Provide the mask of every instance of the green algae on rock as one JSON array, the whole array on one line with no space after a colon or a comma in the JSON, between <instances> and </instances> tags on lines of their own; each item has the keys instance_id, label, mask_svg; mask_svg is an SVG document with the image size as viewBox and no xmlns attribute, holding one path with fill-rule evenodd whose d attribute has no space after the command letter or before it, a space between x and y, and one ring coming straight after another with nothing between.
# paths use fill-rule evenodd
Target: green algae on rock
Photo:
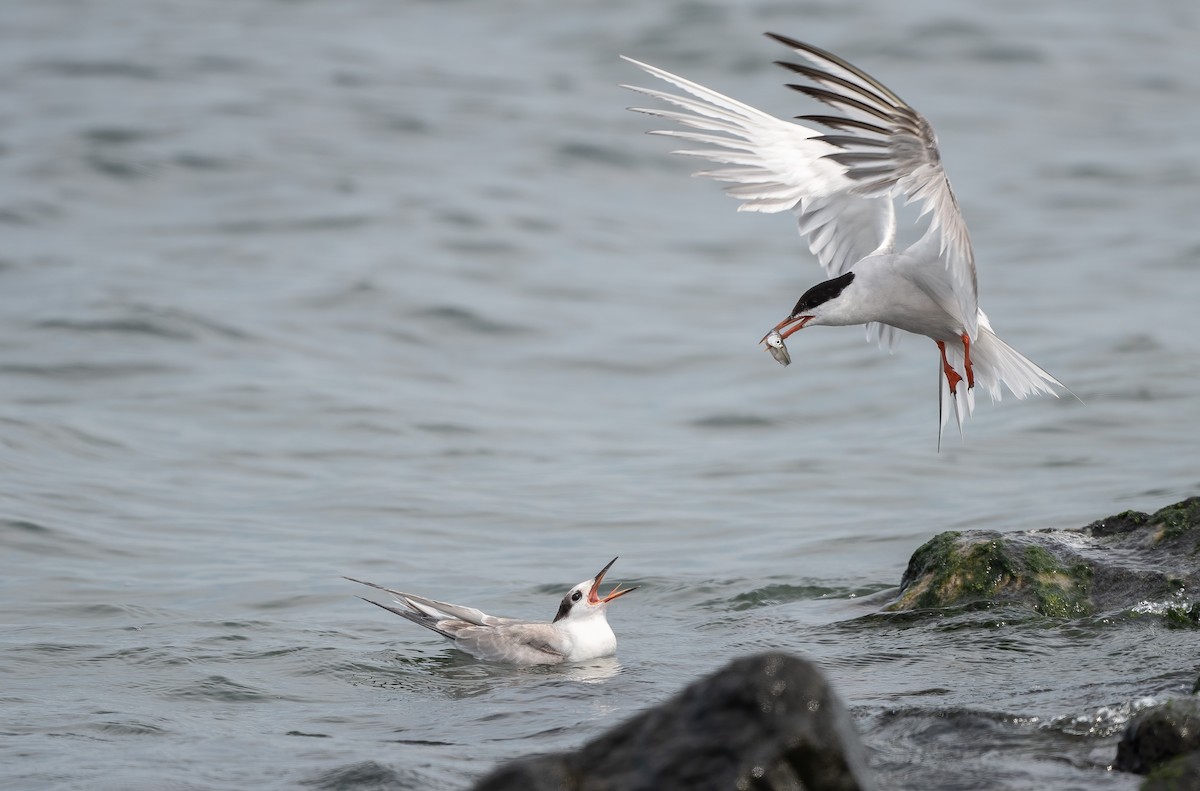
<instances>
[{"instance_id":1,"label":"green algae on rock","mask_svg":"<svg viewBox=\"0 0 1200 791\"><path fill-rule=\"evenodd\" d=\"M1081 528L1059 530L1047 529L1009 533L990 531L953 531L939 534L915 551L902 578L900 595L888 606L889 611L942 608L980 601L1024 605L1047 617L1066 619L1119 609L1127 609L1148 601L1172 599L1171 626L1190 625L1196 605L1179 599L1200 584L1200 497L1193 497L1148 514L1130 510Z\"/></svg>"},{"instance_id":2,"label":"green algae on rock","mask_svg":"<svg viewBox=\"0 0 1200 791\"><path fill-rule=\"evenodd\" d=\"M1139 791L1197 791L1200 787L1200 752L1194 752L1180 756L1158 766L1149 772L1146 779L1139 788Z\"/></svg>"},{"instance_id":3,"label":"green algae on rock","mask_svg":"<svg viewBox=\"0 0 1200 791\"><path fill-rule=\"evenodd\" d=\"M919 548L910 561L901 584L901 595L888 608L895 610L946 607L984 599L996 601L1028 601L1042 615L1064 618L1090 614L1094 609L1087 595L1093 572L1086 562L1062 560L1045 547L1028 542L1024 534L1002 534L989 532L944 533Z\"/></svg>"}]
</instances>

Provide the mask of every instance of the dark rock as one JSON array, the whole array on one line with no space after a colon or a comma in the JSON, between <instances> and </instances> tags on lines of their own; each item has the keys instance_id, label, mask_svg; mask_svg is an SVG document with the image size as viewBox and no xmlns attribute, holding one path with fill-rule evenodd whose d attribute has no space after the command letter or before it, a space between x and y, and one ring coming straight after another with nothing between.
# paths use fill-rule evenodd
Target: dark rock
<instances>
[{"instance_id":1,"label":"dark rock","mask_svg":"<svg viewBox=\"0 0 1200 791\"><path fill-rule=\"evenodd\" d=\"M1169 600L1200 585L1200 497L1193 497L1162 509L1152 515L1128 511L1081 528L1003 533L991 531L946 532L935 537L914 552L902 580L900 595L887 609L902 610L948 607L983 601L1023 604L1044 615L1061 618L1077 617L1100 611L1130 608L1140 602ZM1168 625L1189 628L1200 625L1200 604L1182 602L1163 611Z\"/></svg>"},{"instance_id":2,"label":"dark rock","mask_svg":"<svg viewBox=\"0 0 1200 791\"><path fill-rule=\"evenodd\" d=\"M1145 774L1171 759L1184 754L1200 751L1200 702L1193 699L1177 699L1141 713L1128 724L1118 745L1115 767L1123 771Z\"/></svg>"},{"instance_id":3,"label":"dark rock","mask_svg":"<svg viewBox=\"0 0 1200 791\"><path fill-rule=\"evenodd\" d=\"M1167 762L1154 769L1140 787L1140 791L1200 791L1200 752L1193 752Z\"/></svg>"},{"instance_id":4,"label":"dark rock","mask_svg":"<svg viewBox=\"0 0 1200 791\"><path fill-rule=\"evenodd\" d=\"M740 658L708 678L693 683L673 699L634 717L577 751L523 759L501 767L477 783L476 791L726 791L850 791L873 788L863 749L848 713L814 664L779 652Z\"/></svg>"}]
</instances>

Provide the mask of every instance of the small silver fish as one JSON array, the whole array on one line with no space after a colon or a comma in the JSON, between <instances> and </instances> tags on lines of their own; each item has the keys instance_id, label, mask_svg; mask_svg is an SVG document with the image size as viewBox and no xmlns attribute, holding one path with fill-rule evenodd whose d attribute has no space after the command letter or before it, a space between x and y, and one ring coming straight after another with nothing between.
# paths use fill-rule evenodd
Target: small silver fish
<instances>
[{"instance_id":1,"label":"small silver fish","mask_svg":"<svg viewBox=\"0 0 1200 791\"><path fill-rule=\"evenodd\" d=\"M782 337L777 330L773 330L762 339L767 349L778 363L784 366L789 365L791 361L790 356Z\"/></svg>"}]
</instances>

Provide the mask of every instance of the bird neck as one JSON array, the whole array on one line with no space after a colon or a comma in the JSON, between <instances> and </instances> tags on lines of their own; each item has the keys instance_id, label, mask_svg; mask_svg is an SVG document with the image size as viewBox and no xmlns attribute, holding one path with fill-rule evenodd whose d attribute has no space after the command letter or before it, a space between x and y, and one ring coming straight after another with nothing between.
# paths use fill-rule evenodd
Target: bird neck
<instances>
[{"instance_id":1,"label":"bird neck","mask_svg":"<svg viewBox=\"0 0 1200 791\"><path fill-rule=\"evenodd\" d=\"M880 315L888 309L888 296L892 289L890 274L889 257L868 257L857 264L852 271L856 276L841 289L837 296L823 303L814 310L814 318L808 325L842 326L863 324L880 320Z\"/></svg>"},{"instance_id":2,"label":"bird neck","mask_svg":"<svg viewBox=\"0 0 1200 791\"><path fill-rule=\"evenodd\" d=\"M858 293L848 289L835 299L821 305L813 314L813 319L805 326L841 326L863 324L875 319L858 297Z\"/></svg>"},{"instance_id":3,"label":"bird neck","mask_svg":"<svg viewBox=\"0 0 1200 791\"><path fill-rule=\"evenodd\" d=\"M559 623L562 629L571 644L570 655L571 660L583 660L614 654L616 646L616 638L606 619L604 610L581 617L569 618Z\"/></svg>"}]
</instances>

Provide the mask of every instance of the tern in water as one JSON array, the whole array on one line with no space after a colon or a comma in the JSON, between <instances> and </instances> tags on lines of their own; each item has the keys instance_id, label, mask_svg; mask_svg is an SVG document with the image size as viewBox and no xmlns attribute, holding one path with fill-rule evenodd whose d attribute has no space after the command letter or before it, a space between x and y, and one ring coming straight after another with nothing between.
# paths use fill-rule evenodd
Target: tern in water
<instances>
[{"instance_id":1,"label":"tern in water","mask_svg":"<svg viewBox=\"0 0 1200 791\"><path fill-rule=\"evenodd\" d=\"M606 597L599 596L599 587L605 574L618 558L613 558L595 577L577 584L563 598L552 622L532 621L489 615L477 609L442 602L394 590L372 583L347 577L350 581L370 586L390 594L403 609L364 599L369 602L440 634L453 642L457 648L479 659L523 665L552 664L589 660L614 655L616 648L616 638L606 619L608 603L638 588L621 589L619 584Z\"/></svg>"},{"instance_id":2,"label":"tern in water","mask_svg":"<svg viewBox=\"0 0 1200 791\"><path fill-rule=\"evenodd\" d=\"M805 291L787 317L761 340L783 366L791 362L784 340L805 326L866 324L867 337L890 351L900 330L932 338L939 350L939 444L951 410L962 434L963 419L974 410L974 387L978 384L997 402L1005 385L1018 399L1067 387L998 338L978 304L975 260L966 225L941 163L934 132L926 119L880 82L839 57L811 45L770 33L766 34L803 57L805 63L777 62L811 84L788 86L834 108L838 114L797 116L800 123L783 120L661 69L625 57L629 62L682 91L683 95L629 85L623 86L679 109L629 108L677 123L686 129L650 132L704 145L702 149L673 152L731 166L696 174L731 184L726 193L742 201L738 211L794 212L810 249L831 278ZM897 250L896 199L920 204L920 217L929 216L927 230L913 245Z\"/></svg>"}]
</instances>

